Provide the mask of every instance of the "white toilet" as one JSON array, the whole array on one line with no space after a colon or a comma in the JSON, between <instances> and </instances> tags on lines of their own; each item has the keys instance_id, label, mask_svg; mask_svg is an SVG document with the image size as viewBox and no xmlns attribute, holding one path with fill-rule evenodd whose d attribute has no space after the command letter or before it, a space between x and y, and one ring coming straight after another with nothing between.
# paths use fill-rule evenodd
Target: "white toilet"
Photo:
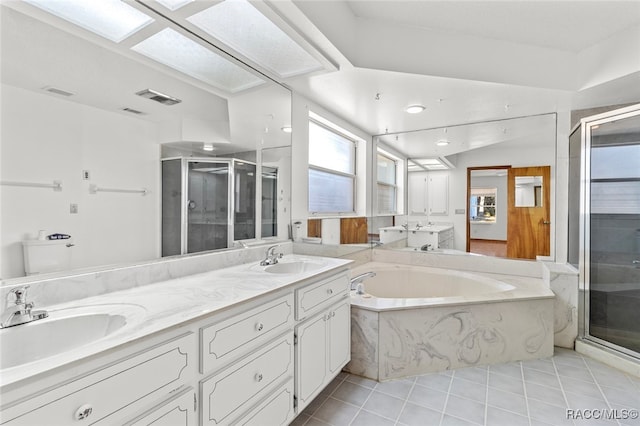
<instances>
[{"instance_id":1,"label":"white toilet","mask_svg":"<svg viewBox=\"0 0 640 426\"><path fill-rule=\"evenodd\" d=\"M25 273L28 275L60 271L70 269L71 261L71 256L73 243L71 239L66 239L62 240L27 240L22 242L23 246Z\"/></svg>"}]
</instances>

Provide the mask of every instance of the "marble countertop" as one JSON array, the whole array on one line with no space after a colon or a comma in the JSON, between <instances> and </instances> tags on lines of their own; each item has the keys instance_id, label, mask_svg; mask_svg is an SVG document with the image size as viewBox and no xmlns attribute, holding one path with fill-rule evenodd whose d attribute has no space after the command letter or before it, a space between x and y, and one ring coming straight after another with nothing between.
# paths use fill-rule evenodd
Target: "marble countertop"
<instances>
[{"instance_id":1,"label":"marble countertop","mask_svg":"<svg viewBox=\"0 0 640 426\"><path fill-rule=\"evenodd\" d=\"M200 318L322 274L338 270L350 264L350 260L312 256L286 255L279 263L303 261L314 263L315 269L300 273L268 273L256 262L238 265L133 288L122 290L51 306L40 306L36 308L48 310L51 319L86 312L107 312L113 315L119 314L127 317L127 324L106 337L77 348L25 364L0 370L0 385L5 386L53 369L85 358L188 321ZM21 327L28 327L36 322L0 330L0 342L6 333L20 333Z\"/></svg>"}]
</instances>

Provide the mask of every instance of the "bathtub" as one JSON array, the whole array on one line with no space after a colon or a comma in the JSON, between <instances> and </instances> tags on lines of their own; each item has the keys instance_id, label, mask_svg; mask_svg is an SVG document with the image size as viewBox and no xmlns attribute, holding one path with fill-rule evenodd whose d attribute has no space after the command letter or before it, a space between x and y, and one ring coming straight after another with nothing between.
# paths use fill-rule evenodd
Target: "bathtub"
<instances>
[{"instance_id":1,"label":"bathtub","mask_svg":"<svg viewBox=\"0 0 640 426\"><path fill-rule=\"evenodd\" d=\"M345 369L349 372L380 381L465 367L548 357L553 355L554 295L541 279L526 277L471 273L437 268L376 262L370 262L352 269L351 276L370 271L376 272L376 276L363 281L365 293L361 295L352 290L351 299L352 332L351 336L352 360Z\"/></svg>"}]
</instances>

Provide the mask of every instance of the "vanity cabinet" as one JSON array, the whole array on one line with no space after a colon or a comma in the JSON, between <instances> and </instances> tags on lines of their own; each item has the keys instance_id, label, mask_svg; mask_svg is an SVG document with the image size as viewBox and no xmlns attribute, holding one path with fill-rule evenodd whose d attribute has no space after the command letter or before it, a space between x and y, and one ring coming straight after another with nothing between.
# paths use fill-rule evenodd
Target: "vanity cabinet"
<instances>
[{"instance_id":1,"label":"vanity cabinet","mask_svg":"<svg viewBox=\"0 0 640 426\"><path fill-rule=\"evenodd\" d=\"M202 403L201 418L201 425L212 425L229 424L245 413L264 398L270 397L271 393L294 378L294 360L293 356L294 344L293 333L289 332L282 336L271 343L250 354L249 356L206 379L201 382L201 399ZM293 406L292 399L288 405Z\"/></svg>"},{"instance_id":2,"label":"vanity cabinet","mask_svg":"<svg viewBox=\"0 0 640 426\"><path fill-rule=\"evenodd\" d=\"M301 412L340 371L350 359L350 314L349 281L346 273L320 283L298 291L297 298L302 302L297 305L299 318L304 316L303 310L316 315L308 317L299 323L296 328L297 345L295 354L296 372L295 392L297 400L297 413ZM313 303L303 303L312 299Z\"/></svg>"},{"instance_id":3,"label":"vanity cabinet","mask_svg":"<svg viewBox=\"0 0 640 426\"><path fill-rule=\"evenodd\" d=\"M408 232L408 246L418 249L428 244L431 246L430 249L445 249L453 248L453 227L450 227L443 229L443 226L432 226L422 228L418 230L413 230Z\"/></svg>"},{"instance_id":4,"label":"vanity cabinet","mask_svg":"<svg viewBox=\"0 0 640 426\"><path fill-rule=\"evenodd\" d=\"M130 422L125 424L125 426L197 426L197 420L196 411L197 393L193 388L189 387L175 396L146 412L141 416Z\"/></svg>"},{"instance_id":5,"label":"vanity cabinet","mask_svg":"<svg viewBox=\"0 0 640 426\"><path fill-rule=\"evenodd\" d=\"M333 275L324 274L320 279L309 278L274 291L180 324L70 366L32 380L3 395L0 424L13 426L62 425L196 426L217 425L288 425L301 410L339 373L350 357L350 305L348 272L344 269ZM302 402L296 409L296 399Z\"/></svg>"},{"instance_id":6,"label":"vanity cabinet","mask_svg":"<svg viewBox=\"0 0 640 426\"><path fill-rule=\"evenodd\" d=\"M121 424L161 398L182 387L192 379L197 356L197 341L195 333L187 333L128 358L108 363L106 367L74 379L43 393L37 394L22 402L2 410L2 425L20 426L30 426L42 424L45 418L47 426L77 424L108 425Z\"/></svg>"}]
</instances>

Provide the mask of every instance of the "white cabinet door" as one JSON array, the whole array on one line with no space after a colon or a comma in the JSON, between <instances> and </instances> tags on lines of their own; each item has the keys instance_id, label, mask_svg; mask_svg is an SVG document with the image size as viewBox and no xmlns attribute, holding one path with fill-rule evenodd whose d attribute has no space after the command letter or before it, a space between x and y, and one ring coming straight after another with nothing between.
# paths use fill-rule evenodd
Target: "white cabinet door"
<instances>
[{"instance_id":1,"label":"white cabinet door","mask_svg":"<svg viewBox=\"0 0 640 426\"><path fill-rule=\"evenodd\" d=\"M409 214L414 215L427 215L427 172L412 172L408 174L408 194Z\"/></svg>"},{"instance_id":2,"label":"white cabinet door","mask_svg":"<svg viewBox=\"0 0 640 426\"><path fill-rule=\"evenodd\" d=\"M350 359L350 301L347 297L344 301L330 309L330 317L328 321L328 341L329 363L329 372L336 375Z\"/></svg>"},{"instance_id":3,"label":"white cabinet door","mask_svg":"<svg viewBox=\"0 0 640 426\"><path fill-rule=\"evenodd\" d=\"M298 326L296 330L297 339L296 352L296 395L298 399L298 412L301 412L312 399L323 389L326 382L327 370L327 357L326 342L327 328L326 313L321 313Z\"/></svg>"},{"instance_id":4,"label":"white cabinet door","mask_svg":"<svg viewBox=\"0 0 640 426\"><path fill-rule=\"evenodd\" d=\"M448 174L431 174L428 179L428 207L430 215L448 215Z\"/></svg>"}]
</instances>

